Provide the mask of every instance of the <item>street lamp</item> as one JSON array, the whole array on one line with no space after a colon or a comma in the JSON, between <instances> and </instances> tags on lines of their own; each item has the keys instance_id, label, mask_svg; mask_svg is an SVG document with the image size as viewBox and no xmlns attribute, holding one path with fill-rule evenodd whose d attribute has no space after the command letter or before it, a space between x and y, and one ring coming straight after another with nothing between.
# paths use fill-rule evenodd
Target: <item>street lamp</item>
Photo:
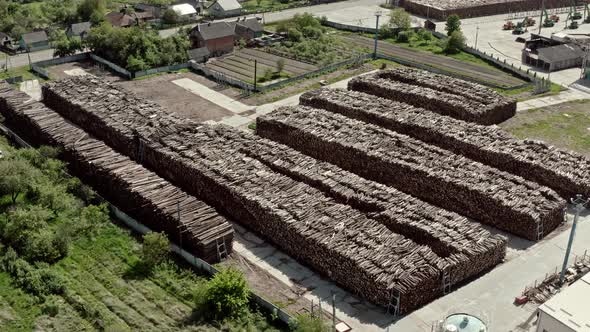
<instances>
[{"instance_id":1,"label":"street lamp","mask_svg":"<svg viewBox=\"0 0 590 332\"><path fill-rule=\"evenodd\" d=\"M374 53L373 55L374 59L377 59L377 51L378 41L379 23L379 18L382 14L382 12L381 11L377 11L376 13L375 11L376 21L376 25L374 41Z\"/></svg>"},{"instance_id":2,"label":"street lamp","mask_svg":"<svg viewBox=\"0 0 590 332\"><path fill-rule=\"evenodd\" d=\"M590 201L590 199L584 198L581 194L577 194L575 199L572 197L571 201L574 206L575 212L575 216L570 233L570 235L562 269L559 280L561 285L564 283L565 273L568 265L568 261L572 246L576 228L579 216L581 212L585 209L585 205Z\"/></svg>"}]
</instances>

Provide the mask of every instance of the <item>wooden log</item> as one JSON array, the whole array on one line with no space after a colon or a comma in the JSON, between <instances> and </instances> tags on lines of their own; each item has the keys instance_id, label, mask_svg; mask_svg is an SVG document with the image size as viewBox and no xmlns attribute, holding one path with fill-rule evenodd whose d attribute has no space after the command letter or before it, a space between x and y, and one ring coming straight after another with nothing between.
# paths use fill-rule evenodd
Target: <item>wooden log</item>
<instances>
[{"instance_id":1,"label":"wooden log","mask_svg":"<svg viewBox=\"0 0 590 332\"><path fill-rule=\"evenodd\" d=\"M327 111L302 106L284 108L257 119L257 134L288 145L309 155L338 165L361 176L389 185L434 204L531 240L538 240L539 224L547 231L554 229L562 220L565 201L550 189L505 172L498 170L406 136Z\"/></svg>"}]
</instances>

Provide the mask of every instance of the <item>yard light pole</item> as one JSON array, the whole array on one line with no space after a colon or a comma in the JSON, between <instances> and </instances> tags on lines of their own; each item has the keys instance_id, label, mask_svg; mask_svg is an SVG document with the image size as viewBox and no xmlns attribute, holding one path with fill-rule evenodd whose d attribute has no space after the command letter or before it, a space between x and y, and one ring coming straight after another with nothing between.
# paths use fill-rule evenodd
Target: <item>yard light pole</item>
<instances>
[{"instance_id":1,"label":"yard light pole","mask_svg":"<svg viewBox=\"0 0 590 332\"><path fill-rule=\"evenodd\" d=\"M476 32L475 43L474 47L477 51L478 38L479 28L479 24L476 28Z\"/></svg>"},{"instance_id":2,"label":"yard light pole","mask_svg":"<svg viewBox=\"0 0 590 332\"><path fill-rule=\"evenodd\" d=\"M375 14L376 18L376 25L374 41L374 53L373 55L374 59L377 59L377 52L378 42L379 24L379 18L382 14L382 12L381 11L377 11Z\"/></svg>"},{"instance_id":3,"label":"yard light pole","mask_svg":"<svg viewBox=\"0 0 590 332\"><path fill-rule=\"evenodd\" d=\"M257 59L254 59L254 92L256 92L257 86Z\"/></svg>"},{"instance_id":4,"label":"yard light pole","mask_svg":"<svg viewBox=\"0 0 590 332\"><path fill-rule=\"evenodd\" d=\"M571 201L574 206L575 212L575 216L570 233L570 235L562 268L559 281L560 281L560 285L564 283L565 273L568 265L568 261L572 246L575 235L575 232L580 213L585 209L585 205L590 201L590 199L584 198L581 194L577 194L575 199L572 197Z\"/></svg>"}]
</instances>

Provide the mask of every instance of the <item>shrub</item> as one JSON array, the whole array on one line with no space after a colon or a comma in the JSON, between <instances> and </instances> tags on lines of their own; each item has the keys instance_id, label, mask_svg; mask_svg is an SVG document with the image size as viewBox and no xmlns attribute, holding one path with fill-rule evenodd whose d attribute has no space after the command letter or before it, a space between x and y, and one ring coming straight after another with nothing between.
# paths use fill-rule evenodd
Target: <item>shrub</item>
<instances>
[{"instance_id":1,"label":"shrub","mask_svg":"<svg viewBox=\"0 0 590 332\"><path fill-rule=\"evenodd\" d=\"M167 260L168 256L170 252L170 243L167 237L164 233L151 232L144 235L143 237L142 256L142 260L146 267L151 270L151 269Z\"/></svg>"},{"instance_id":2,"label":"shrub","mask_svg":"<svg viewBox=\"0 0 590 332\"><path fill-rule=\"evenodd\" d=\"M460 31L454 31L447 39L445 43L444 52L450 54L452 54L459 53L464 46L465 44L465 39L463 35Z\"/></svg>"},{"instance_id":3,"label":"shrub","mask_svg":"<svg viewBox=\"0 0 590 332\"><path fill-rule=\"evenodd\" d=\"M445 29L447 32L447 36L451 36L453 32L460 31L461 22L459 16L455 14L448 16L446 23Z\"/></svg>"},{"instance_id":4,"label":"shrub","mask_svg":"<svg viewBox=\"0 0 590 332\"><path fill-rule=\"evenodd\" d=\"M299 315L294 323L290 323L291 327L294 332L327 332L331 331L329 324L317 317L314 317L310 315Z\"/></svg>"},{"instance_id":5,"label":"shrub","mask_svg":"<svg viewBox=\"0 0 590 332\"><path fill-rule=\"evenodd\" d=\"M179 16L177 12L170 8L164 11L162 18L163 22L167 24L174 24L178 22L179 18Z\"/></svg>"},{"instance_id":6,"label":"shrub","mask_svg":"<svg viewBox=\"0 0 590 332\"><path fill-rule=\"evenodd\" d=\"M239 317L248 312L248 306L250 295L250 291L244 276L242 272L232 268L220 270L208 283L206 293L206 302L212 316L216 319L221 320L225 318Z\"/></svg>"},{"instance_id":7,"label":"shrub","mask_svg":"<svg viewBox=\"0 0 590 332\"><path fill-rule=\"evenodd\" d=\"M43 304L41 308L43 314L48 315L52 317L55 317L59 312L59 298L54 295L53 295L46 297L45 301Z\"/></svg>"},{"instance_id":8,"label":"shrub","mask_svg":"<svg viewBox=\"0 0 590 332\"><path fill-rule=\"evenodd\" d=\"M400 42L404 42L402 43L408 42L410 41L412 34L412 32L410 31L402 31L398 33L397 37L397 41Z\"/></svg>"},{"instance_id":9,"label":"shrub","mask_svg":"<svg viewBox=\"0 0 590 332\"><path fill-rule=\"evenodd\" d=\"M289 40L293 42L299 42L302 40L303 36L303 34L298 30L294 28L289 28L287 31L287 35Z\"/></svg>"},{"instance_id":10,"label":"shrub","mask_svg":"<svg viewBox=\"0 0 590 332\"><path fill-rule=\"evenodd\" d=\"M54 294L58 295L63 293L65 289L65 284L60 276L49 269L48 265L44 263L40 263L35 267L30 264L25 260L18 258L15 259L15 252L9 253L7 252L2 259L3 263L2 266L5 271L10 274L17 286L28 293L39 296ZM10 255L10 257L5 256Z\"/></svg>"},{"instance_id":11,"label":"shrub","mask_svg":"<svg viewBox=\"0 0 590 332\"><path fill-rule=\"evenodd\" d=\"M409 30L411 27L411 16L402 8L395 8L397 9L393 9L390 13L390 23L394 25L396 27L401 29L402 30Z\"/></svg>"},{"instance_id":12,"label":"shrub","mask_svg":"<svg viewBox=\"0 0 590 332\"><path fill-rule=\"evenodd\" d=\"M432 40L433 36L431 32L425 29L422 29L418 30L417 34L420 39L424 41L428 41Z\"/></svg>"}]
</instances>

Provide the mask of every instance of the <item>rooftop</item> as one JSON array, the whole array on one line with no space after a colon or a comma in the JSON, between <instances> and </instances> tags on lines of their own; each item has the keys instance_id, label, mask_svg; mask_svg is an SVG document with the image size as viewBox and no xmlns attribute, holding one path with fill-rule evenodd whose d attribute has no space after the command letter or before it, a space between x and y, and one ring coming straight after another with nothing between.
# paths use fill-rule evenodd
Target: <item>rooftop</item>
<instances>
[{"instance_id":1,"label":"rooftop","mask_svg":"<svg viewBox=\"0 0 590 332\"><path fill-rule=\"evenodd\" d=\"M207 40L220 38L234 35L234 26L226 22L210 22L208 23L203 23L198 25L195 30L199 32L203 40Z\"/></svg>"},{"instance_id":2,"label":"rooftop","mask_svg":"<svg viewBox=\"0 0 590 332\"><path fill-rule=\"evenodd\" d=\"M570 59L574 59L579 58L584 56L584 53L581 48L573 44L564 44L562 45L552 46L538 49L539 58L547 62L556 62Z\"/></svg>"},{"instance_id":3,"label":"rooftop","mask_svg":"<svg viewBox=\"0 0 590 332\"><path fill-rule=\"evenodd\" d=\"M177 14L181 16L198 14L195 8L191 5L187 3L182 3L184 4L179 4L171 6L171 10L172 8Z\"/></svg>"},{"instance_id":4,"label":"rooftop","mask_svg":"<svg viewBox=\"0 0 590 332\"><path fill-rule=\"evenodd\" d=\"M45 31L36 31L38 32L34 32L23 34L21 37L26 44L29 44L48 40L48 37Z\"/></svg>"},{"instance_id":5,"label":"rooftop","mask_svg":"<svg viewBox=\"0 0 590 332\"><path fill-rule=\"evenodd\" d=\"M216 3L218 3L221 7L223 10L227 11L239 9L241 8L241 5L235 0L217 0Z\"/></svg>"},{"instance_id":6,"label":"rooftop","mask_svg":"<svg viewBox=\"0 0 590 332\"><path fill-rule=\"evenodd\" d=\"M555 318L565 325L576 331L590 331L590 316L588 312L587 302L590 297L590 274L586 274L585 276L568 287L563 290L558 294L540 306L539 310Z\"/></svg>"}]
</instances>

